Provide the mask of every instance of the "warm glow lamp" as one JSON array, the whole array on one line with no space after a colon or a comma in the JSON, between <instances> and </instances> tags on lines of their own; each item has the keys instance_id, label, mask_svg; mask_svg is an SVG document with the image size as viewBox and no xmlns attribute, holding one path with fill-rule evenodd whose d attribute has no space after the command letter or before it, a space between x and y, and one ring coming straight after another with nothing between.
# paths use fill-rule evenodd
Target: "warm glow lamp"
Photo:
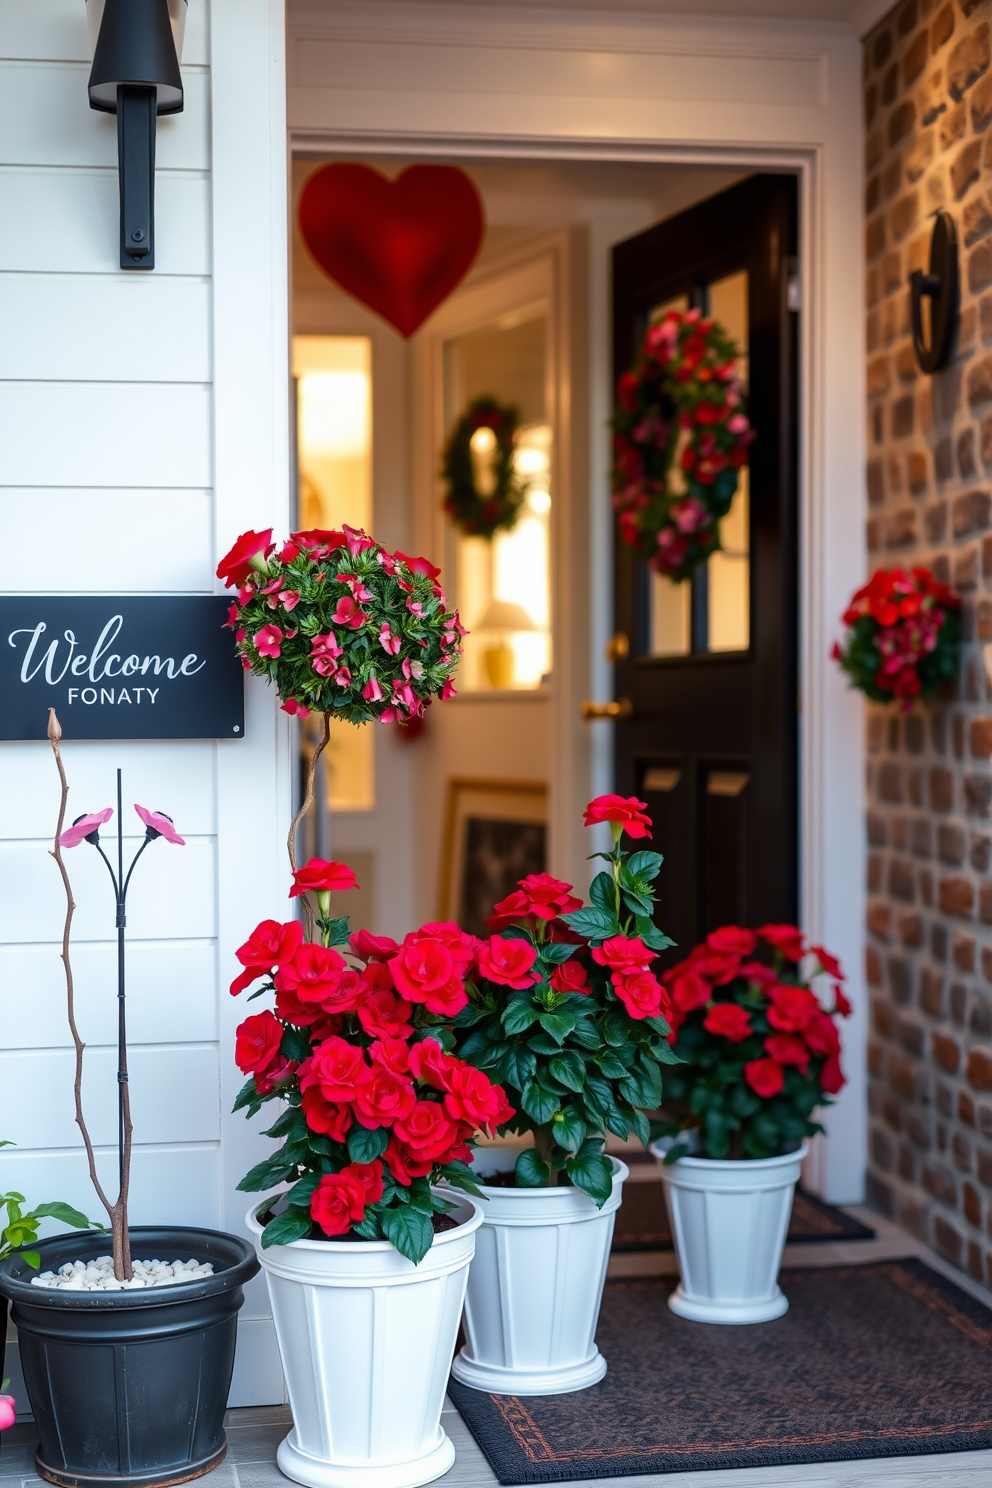
<instances>
[{"instance_id":1,"label":"warm glow lamp","mask_svg":"<svg viewBox=\"0 0 992 1488\"><path fill-rule=\"evenodd\" d=\"M498 633L497 644L483 651L483 661L488 679L493 688L508 689L513 686L515 670L515 653L507 638L508 634L526 631L535 631L537 627L527 610L520 604L494 598L475 628L479 631L492 631Z\"/></svg>"},{"instance_id":2,"label":"warm glow lamp","mask_svg":"<svg viewBox=\"0 0 992 1488\"><path fill-rule=\"evenodd\" d=\"M88 88L91 109L117 115L120 195L120 266L125 269L154 269L154 177L157 115L182 112L184 103L180 63L188 0L85 0L93 60Z\"/></svg>"}]
</instances>

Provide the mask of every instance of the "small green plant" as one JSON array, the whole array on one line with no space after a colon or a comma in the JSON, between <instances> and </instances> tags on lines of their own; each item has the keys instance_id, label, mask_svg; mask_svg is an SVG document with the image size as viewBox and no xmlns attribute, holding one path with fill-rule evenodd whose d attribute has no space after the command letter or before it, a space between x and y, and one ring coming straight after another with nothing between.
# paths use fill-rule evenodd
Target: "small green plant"
<instances>
[{"instance_id":1,"label":"small green plant","mask_svg":"<svg viewBox=\"0 0 992 1488\"><path fill-rule=\"evenodd\" d=\"M0 1261L17 1251L31 1268L38 1269L40 1265L40 1253L24 1248L36 1242L41 1221L46 1218L53 1218L78 1229L103 1228L69 1205L58 1201L40 1205L25 1213L21 1207L26 1201L24 1195L11 1191L0 1195L0 1217L6 1210L6 1223L0 1231ZM15 1145L8 1141L0 1140L0 1146Z\"/></svg>"}]
</instances>

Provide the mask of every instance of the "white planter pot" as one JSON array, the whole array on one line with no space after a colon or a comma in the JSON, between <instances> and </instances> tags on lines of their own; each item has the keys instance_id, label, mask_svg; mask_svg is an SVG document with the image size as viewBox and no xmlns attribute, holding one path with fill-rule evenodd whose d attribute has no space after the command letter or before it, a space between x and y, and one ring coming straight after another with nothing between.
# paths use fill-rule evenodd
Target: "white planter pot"
<instances>
[{"instance_id":1,"label":"white planter pot","mask_svg":"<svg viewBox=\"0 0 992 1488\"><path fill-rule=\"evenodd\" d=\"M455 1359L451 1374L461 1383L490 1393L522 1396L564 1393L586 1388L604 1377L608 1365L596 1346L595 1337L615 1219L628 1169L623 1163L613 1159L613 1190L601 1210L577 1187L519 1188L480 1186L485 1197L475 1257L470 1268L464 1322L467 1342Z\"/></svg>"},{"instance_id":2,"label":"white planter pot","mask_svg":"<svg viewBox=\"0 0 992 1488\"><path fill-rule=\"evenodd\" d=\"M789 1154L761 1160L719 1160L687 1156L666 1167L663 1161L666 1144L651 1145L661 1172L681 1280L668 1305L679 1317L719 1324L740 1324L767 1321L785 1314L789 1305L777 1282L796 1184L808 1146Z\"/></svg>"},{"instance_id":3,"label":"white planter pot","mask_svg":"<svg viewBox=\"0 0 992 1488\"><path fill-rule=\"evenodd\" d=\"M399 1254L389 1242L300 1241L263 1250L255 1203L246 1218L266 1278L294 1424L276 1452L281 1472L310 1488L415 1488L442 1475L454 1464L454 1449L439 1423L481 1213L478 1206L463 1195L447 1194L459 1227L436 1235L432 1247L417 1267Z\"/></svg>"}]
</instances>

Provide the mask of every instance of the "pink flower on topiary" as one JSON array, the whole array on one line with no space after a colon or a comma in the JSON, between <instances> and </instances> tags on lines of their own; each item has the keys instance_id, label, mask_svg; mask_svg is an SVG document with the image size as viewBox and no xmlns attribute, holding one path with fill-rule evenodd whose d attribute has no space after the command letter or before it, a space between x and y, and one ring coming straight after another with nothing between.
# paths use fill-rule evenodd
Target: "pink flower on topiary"
<instances>
[{"instance_id":1,"label":"pink flower on topiary","mask_svg":"<svg viewBox=\"0 0 992 1488\"><path fill-rule=\"evenodd\" d=\"M283 633L279 627L273 624L269 624L262 627L253 637L254 643L260 655L276 659L280 656L283 637Z\"/></svg>"},{"instance_id":2,"label":"pink flower on topiary","mask_svg":"<svg viewBox=\"0 0 992 1488\"><path fill-rule=\"evenodd\" d=\"M5 1430L13 1426L16 1420L16 1404L14 1396L0 1395L0 1431Z\"/></svg>"}]
</instances>

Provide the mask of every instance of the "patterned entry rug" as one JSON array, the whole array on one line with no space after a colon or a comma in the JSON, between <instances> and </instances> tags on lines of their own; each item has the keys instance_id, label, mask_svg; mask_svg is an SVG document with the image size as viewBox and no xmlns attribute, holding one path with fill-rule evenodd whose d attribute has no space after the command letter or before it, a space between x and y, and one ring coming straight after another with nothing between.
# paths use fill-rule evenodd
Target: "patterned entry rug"
<instances>
[{"instance_id":1,"label":"patterned entry rug","mask_svg":"<svg viewBox=\"0 0 992 1488\"><path fill-rule=\"evenodd\" d=\"M673 1246L661 1179L625 1183L622 1203L617 1213L612 1248L614 1252L671 1250ZM874 1238L874 1230L801 1189L795 1195L787 1239L788 1243Z\"/></svg>"},{"instance_id":2,"label":"patterned entry rug","mask_svg":"<svg viewBox=\"0 0 992 1488\"><path fill-rule=\"evenodd\" d=\"M700 1324L677 1318L665 1305L673 1280L617 1280L606 1285L597 1341L610 1366L603 1382L571 1395L521 1398L485 1394L450 1381L450 1396L504 1485L977 1450L992 1447L992 1312L917 1259L850 1267L789 1270L782 1275L791 1310L771 1323L743 1326Z\"/></svg>"}]
</instances>

